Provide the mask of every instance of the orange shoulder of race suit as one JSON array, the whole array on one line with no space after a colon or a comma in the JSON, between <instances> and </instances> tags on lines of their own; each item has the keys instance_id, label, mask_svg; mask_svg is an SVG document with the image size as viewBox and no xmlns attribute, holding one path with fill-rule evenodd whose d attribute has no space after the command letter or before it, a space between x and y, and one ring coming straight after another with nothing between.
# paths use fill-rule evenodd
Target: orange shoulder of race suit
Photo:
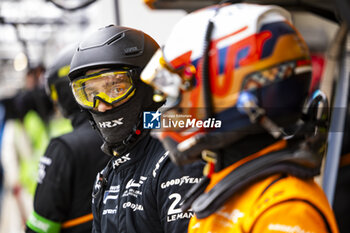
<instances>
[{"instance_id":1,"label":"orange shoulder of race suit","mask_svg":"<svg viewBox=\"0 0 350 233\"><path fill-rule=\"evenodd\" d=\"M233 232L237 233L242 232L262 233L263 232L295 232L312 233L329 232L338 233L337 225L333 213L326 197L319 186L312 179L304 180L289 175L276 174L256 182L248 187L236 193L217 211L213 214L205 218L201 219L194 217L191 219L188 232L192 233L205 232L223 232L228 233ZM225 172L229 167L220 172Z\"/></svg>"}]
</instances>

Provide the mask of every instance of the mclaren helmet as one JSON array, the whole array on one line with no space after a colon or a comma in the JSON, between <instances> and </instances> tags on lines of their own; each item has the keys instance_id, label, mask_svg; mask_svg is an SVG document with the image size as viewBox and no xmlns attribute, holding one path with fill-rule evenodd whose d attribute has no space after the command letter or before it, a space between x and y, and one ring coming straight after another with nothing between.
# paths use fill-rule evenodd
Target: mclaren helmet
<instances>
[{"instance_id":1,"label":"mclaren helmet","mask_svg":"<svg viewBox=\"0 0 350 233\"><path fill-rule=\"evenodd\" d=\"M141 80L155 87L158 93L154 96L156 100L167 100L166 105L162 112L163 122L167 125L162 127L158 136L166 147L172 153L172 158L176 163L180 164L198 157L202 151L207 150L222 148L249 134L260 133L267 130L276 137L281 137L282 129L298 121L302 114L302 108L308 93L311 76L311 63L308 49L302 37L292 25L290 14L285 10L277 6L263 6L252 4L228 4L205 8L189 14L178 23L173 30L163 48L159 49L141 74Z\"/></svg>"}]
</instances>

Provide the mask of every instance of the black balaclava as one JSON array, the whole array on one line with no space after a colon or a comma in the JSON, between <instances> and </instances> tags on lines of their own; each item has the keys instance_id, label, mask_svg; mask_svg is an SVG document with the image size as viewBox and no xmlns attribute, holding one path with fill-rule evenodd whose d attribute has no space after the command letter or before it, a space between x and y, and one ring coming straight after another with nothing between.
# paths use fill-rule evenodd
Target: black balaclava
<instances>
[{"instance_id":1,"label":"black balaclava","mask_svg":"<svg viewBox=\"0 0 350 233\"><path fill-rule=\"evenodd\" d=\"M119 106L105 112L99 112L90 110L93 120L104 141L104 144L101 149L106 153L112 155L115 150L119 155L124 153L126 149L133 144L135 140L130 140L132 137L137 138L141 138L140 136L145 134L141 124L143 111L150 111L155 110L161 106L152 101L153 95L153 89L140 81L137 81L135 94L126 102ZM135 132L139 129L138 133Z\"/></svg>"}]
</instances>

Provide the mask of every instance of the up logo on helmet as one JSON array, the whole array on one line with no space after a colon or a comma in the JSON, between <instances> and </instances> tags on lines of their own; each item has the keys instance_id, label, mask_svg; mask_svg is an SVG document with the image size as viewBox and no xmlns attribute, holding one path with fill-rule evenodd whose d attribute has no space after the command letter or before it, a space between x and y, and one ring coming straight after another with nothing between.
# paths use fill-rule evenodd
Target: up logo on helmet
<instances>
[{"instance_id":1,"label":"up logo on helmet","mask_svg":"<svg viewBox=\"0 0 350 233\"><path fill-rule=\"evenodd\" d=\"M112 120L110 121L98 122L98 123L101 129L102 128L111 128L115 127L119 125L123 125L123 118L119 118L119 119Z\"/></svg>"}]
</instances>

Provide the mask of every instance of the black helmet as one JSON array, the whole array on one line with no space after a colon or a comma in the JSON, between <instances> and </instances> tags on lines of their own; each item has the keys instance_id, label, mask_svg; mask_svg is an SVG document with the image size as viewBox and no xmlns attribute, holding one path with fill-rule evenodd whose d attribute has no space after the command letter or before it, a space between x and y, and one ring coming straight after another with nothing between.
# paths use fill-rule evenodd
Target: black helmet
<instances>
[{"instance_id":1,"label":"black helmet","mask_svg":"<svg viewBox=\"0 0 350 233\"><path fill-rule=\"evenodd\" d=\"M152 87L147 85L140 80L139 75L154 54L159 49L159 45L148 35L141 31L135 29L118 26L110 25L96 31L80 43L72 59L69 76L76 99L82 108L88 109L92 117L92 122L103 138L104 142L102 149L106 154L122 154L135 145L142 135L146 135L146 131L142 129L142 111L154 111L159 108L162 103L155 103L153 100L153 91ZM94 77L99 79L104 71L85 76L87 71L96 70L105 68L125 70L129 72L127 76L132 79L130 83L133 88L126 92L128 100L122 104L104 112L95 111L92 106L97 102L92 103L91 98L89 101L85 92L80 92L80 87L87 87L84 82ZM94 95L94 101L97 99L111 105L116 101L123 100L118 97ZM119 122L110 126L106 127L106 122ZM105 71L110 73L110 70Z\"/></svg>"},{"instance_id":2,"label":"black helmet","mask_svg":"<svg viewBox=\"0 0 350 233\"><path fill-rule=\"evenodd\" d=\"M70 67L70 63L76 48L78 44L74 44L67 47L62 50L58 55L56 60L52 64L47 71L45 75L45 85L47 93L55 103L57 103L59 109L63 116L67 118L73 114L80 111L80 107L76 102L72 93L68 76L69 71Z\"/></svg>"},{"instance_id":3,"label":"black helmet","mask_svg":"<svg viewBox=\"0 0 350 233\"><path fill-rule=\"evenodd\" d=\"M69 75L70 81L85 73L88 70L95 69L101 67L106 67L118 65L123 65L143 69L158 48L160 46L149 36L141 31L130 28L112 25L110 25L100 29L91 35L85 40L80 43L78 48L72 59L71 68Z\"/></svg>"}]
</instances>

